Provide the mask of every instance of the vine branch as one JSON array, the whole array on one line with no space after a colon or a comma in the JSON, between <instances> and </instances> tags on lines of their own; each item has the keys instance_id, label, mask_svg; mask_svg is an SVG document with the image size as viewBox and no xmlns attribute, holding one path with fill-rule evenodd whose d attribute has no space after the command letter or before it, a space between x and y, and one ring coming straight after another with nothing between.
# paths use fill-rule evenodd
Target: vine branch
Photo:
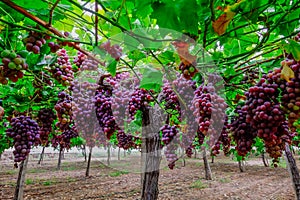
<instances>
[{"instance_id":1,"label":"vine branch","mask_svg":"<svg viewBox=\"0 0 300 200\"><path fill-rule=\"evenodd\" d=\"M49 14L49 24L48 22L49 26L52 26L52 22L53 14L55 8L58 4L60 1L61 0L56 0L56 1L52 7Z\"/></svg>"},{"instance_id":2,"label":"vine branch","mask_svg":"<svg viewBox=\"0 0 300 200\"><path fill-rule=\"evenodd\" d=\"M21 7L17 5L9 0L1 0L8 6L20 13L34 21L45 28L53 33L58 36L66 39L66 36L65 36L60 32L56 29L48 25L48 23L35 16L31 14ZM93 59L102 65L105 66L105 64L106 63L102 62L93 55L87 51L83 49L81 49L75 42L71 42L73 43L70 43L73 48L81 52L89 57Z\"/></svg>"}]
</instances>

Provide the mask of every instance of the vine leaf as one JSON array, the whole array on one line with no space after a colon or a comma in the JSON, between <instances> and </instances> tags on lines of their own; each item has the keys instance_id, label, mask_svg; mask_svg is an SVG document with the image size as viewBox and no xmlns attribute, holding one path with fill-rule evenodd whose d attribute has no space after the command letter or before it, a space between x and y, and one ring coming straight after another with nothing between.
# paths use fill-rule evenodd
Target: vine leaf
<instances>
[{"instance_id":1,"label":"vine leaf","mask_svg":"<svg viewBox=\"0 0 300 200\"><path fill-rule=\"evenodd\" d=\"M282 78L286 80L288 83L290 80L290 79L295 77L293 70L286 64L282 67L284 68L282 69L280 78Z\"/></svg>"},{"instance_id":2,"label":"vine leaf","mask_svg":"<svg viewBox=\"0 0 300 200\"><path fill-rule=\"evenodd\" d=\"M107 70L112 76L115 76L116 75L116 71L117 61L115 60L113 61L108 65Z\"/></svg>"},{"instance_id":3,"label":"vine leaf","mask_svg":"<svg viewBox=\"0 0 300 200\"><path fill-rule=\"evenodd\" d=\"M160 71L153 69L148 69L150 70L146 70L143 74L142 79L140 84L140 88L143 88L149 90L151 89L157 92L158 92L163 84L162 79L163 79L163 75Z\"/></svg>"},{"instance_id":4,"label":"vine leaf","mask_svg":"<svg viewBox=\"0 0 300 200\"><path fill-rule=\"evenodd\" d=\"M241 0L234 4L229 6L229 5L224 8L224 14L220 15L218 19L212 22L212 26L214 30L219 36L224 34L229 24L236 14L237 10L239 7L239 5L245 0Z\"/></svg>"}]
</instances>

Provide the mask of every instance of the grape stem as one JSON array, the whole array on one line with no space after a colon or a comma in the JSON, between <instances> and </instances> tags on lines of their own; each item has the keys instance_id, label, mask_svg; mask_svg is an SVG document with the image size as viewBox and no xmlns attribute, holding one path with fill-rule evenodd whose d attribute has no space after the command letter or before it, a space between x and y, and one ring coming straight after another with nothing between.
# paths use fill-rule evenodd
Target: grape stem
<instances>
[{"instance_id":1,"label":"grape stem","mask_svg":"<svg viewBox=\"0 0 300 200\"><path fill-rule=\"evenodd\" d=\"M61 0L56 0L55 4L53 6L50 11L49 16L49 21L48 25L51 26L52 24L53 13L55 8L58 4L60 1Z\"/></svg>"}]
</instances>

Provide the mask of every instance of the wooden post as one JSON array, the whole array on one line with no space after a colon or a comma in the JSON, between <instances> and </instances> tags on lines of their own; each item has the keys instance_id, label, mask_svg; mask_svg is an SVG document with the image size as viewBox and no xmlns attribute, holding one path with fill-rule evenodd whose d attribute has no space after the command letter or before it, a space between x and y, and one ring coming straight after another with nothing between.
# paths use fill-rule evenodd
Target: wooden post
<instances>
[{"instance_id":1,"label":"wooden post","mask_svg":"<svg viewBox=\"0 0 300 200\"><path fill-rule=\"evenodd\" d=\"M241 160L238 161L240 172L245 172L245 161Z\"/></svg>"},{"instance_id":2,"label":"wooden post","mask_svg":"<svg viewBox=\"0 0 300 200\"><path fill-rule=\"evenodd\" d=\"M206 149L204 147L203 149L203 159L205 171L205 179L208 180L212 180L212 174L211 170L207 157L206 153Z\"/></svg>"},{"instance_id":3,"label":"wooden post","mask_svg":"<svg viewBox=\"0 0 300 200\"><path fill-rule=\"evenodd\" d=\"M63 150L60 146L60 148L58 160L57 170L60 170L61 168L61 163Z\"/></svg>"},{"instance_id":4,"label":"wooden post","mask_svg":"<svg viewBox=\"0 0 300 200\"><path fill-rule=\"evenodd\" d=\"M27 167L28 162L29 158L29 154L25 160L21 162L20 166L19 171L17 182L16 188L15 189L14 200L23 200L24 198L23 199L24 186L25 178Z\"/></svg>"},{"instance_id":5,"label":"wooden post","mask_svg":"<svg viewBox=\"0 0 300 200\"><path fill-rule=\"evenodd\" d=\"M42 161L44 156L45 146L43 146L42 153L41 151L39 162L38 160L38 164L41 164L41 160Z\"/></svg>"},{"instance_id":6,"label":"wooden post","mask_svg":"<svg viewBox=\"0 0 300 200\"><path fill-rule=\"evenodd\" d=\"M120 147L118 147L118 162L120 159Z\"/></svg>"},{"instance_id":7,"label":"wooden post","mask_svg":"<svg viewBox=\"0 0 300 200\"><path fill-rule=\"evenodd\" d=\"M292 179L294 188L296 195L296 199L299 200L300 200L300 177L298 168L296 164L296 162L293 156L291 151L290 150L289 144L286 143L285 146L285 150L286 162Z\"/></svg>"},{"instance_id":8,"label":"wooden post","mask_svg":"<svg viewBox=\"0 0 300 200\"><path fill-rule=\"evenodd\" d=\"M92 154L92 148L94 147L90 147L89 150L88 162L87 163L86 174L85 174L87 178L89 176L90 166Z\"/></svg>"},{"instance_id":9,"label":"wooden post","mask_svg":"<svg viewBox=\"0 0 300 200\"><path fill-rule=\"evenodd\" d=\"M141 200L157 200L159 191L158 189L159 169L161 159L160 140L159 133L155 131L154 127L154 123L150 120L149 108L144 108L142 111L142 150L141 148L142 156L141 158L143 163L141 183L142 182Z\"/></svg>"},{"instance_id":10,"label":"wooden post","mask_svg":"<svg viewBox=\"0 0 300 200\"><path fill-rule=\"evenodd\" d=\"M110 163L111 155L110 154L110 150L111 146L109 142L107 149L108 156L107 159L107 164L109 167Z\"/></svg>"},{"instance_id":11,"label":"wooden post","mask_svg":"<svg viewBox=\"0 0 300 200\"><path fill-rule=\"evenodd\" d=\"M263 150L262 155L262 157L263 163L265 167L269 167L269 163L266 157L265 158L265 153Z\"/></svg>"}]
</instances>

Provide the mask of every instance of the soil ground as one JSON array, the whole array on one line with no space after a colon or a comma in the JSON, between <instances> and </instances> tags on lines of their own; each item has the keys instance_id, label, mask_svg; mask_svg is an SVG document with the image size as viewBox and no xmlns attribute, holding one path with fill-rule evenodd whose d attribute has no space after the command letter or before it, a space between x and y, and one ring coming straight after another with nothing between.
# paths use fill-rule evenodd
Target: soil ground
<instances>
[{"instance_id":1,"label":"soil ground","mask_svg":"<svg viewBox=\"0 0 300 200\"><path fill-rule=\"evenodd\" d=\"M170 170L165 167L161 169L159 180L159 200L207 200L211 199L216 200L221 200L225 199L232 200L291 200L295 199L293 188L289 173L285 166L284 159L278 168L268 167L264 167L260 158L251 158L246 163L246 172L240 173L237 162L228 157L218 156L214 163L210 163L213 176L213 180L209 181L204 179L205 175L202 160L198 158L194 158L186 159L186 165L182 168L182 162L178 162L175 170ZM37 158L32 158L29 160L25 183L26 183L24 194L26 200L32 199L45 200L69 200L92 199L96 200L139 199L140 191L140 174L134 173L122 172L106 166L100 160L94 159L91 164L90 177L86 178L85 173L86 164L83 157L70 157L66 156L62 163L62 167L60 171L55 170L58 159L52 158L45 159L41 165L37 165ZM18 170L13 168L13 160L3 159L0 162L0 200L9 200L13 198L14 188L16 182Z\"/></svg>"}]
</instances>

